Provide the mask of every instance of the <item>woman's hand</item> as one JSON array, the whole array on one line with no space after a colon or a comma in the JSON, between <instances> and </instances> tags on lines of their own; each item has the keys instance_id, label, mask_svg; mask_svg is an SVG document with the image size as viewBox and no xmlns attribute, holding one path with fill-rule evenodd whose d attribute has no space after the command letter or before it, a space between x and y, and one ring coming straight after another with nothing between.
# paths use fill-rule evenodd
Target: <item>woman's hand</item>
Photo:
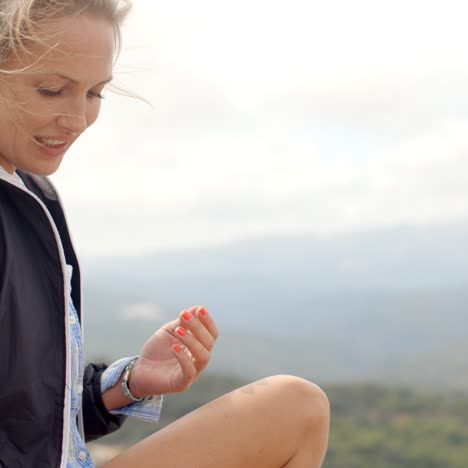
<instances>
[{"instance_id":1,"label":"woman's hand","mask_svg":"<svg viewBox=\"0 0 468 468\"><path fill-rule=\"evenodd\" d=\"M139 358L133 367L129 381L130 392L136 397L143 397L184 391L196 381L209 362L214 344L219 335L216 325L204 307L195 306L180 313L179 318L163 326L144 344Z\"/></svg>"}]
</instances>

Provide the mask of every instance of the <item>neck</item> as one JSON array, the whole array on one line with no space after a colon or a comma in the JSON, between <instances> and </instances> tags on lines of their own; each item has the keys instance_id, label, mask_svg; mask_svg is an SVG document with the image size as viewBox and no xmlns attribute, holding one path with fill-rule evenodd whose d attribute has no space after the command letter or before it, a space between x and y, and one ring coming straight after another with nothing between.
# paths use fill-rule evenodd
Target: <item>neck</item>
<instances>
[{"instance_id":1,"label":"neck","mask_svg":"<svg viewBox=\"0 0 468 468\"><path fill-rule=\"evenodd\" d=\"M12 175L13 175L16 169L13 165L5 163L5 162L1 160L1 154L0 156L0 169L4 169L2 170Z\"/></svg>"}]
</instances>

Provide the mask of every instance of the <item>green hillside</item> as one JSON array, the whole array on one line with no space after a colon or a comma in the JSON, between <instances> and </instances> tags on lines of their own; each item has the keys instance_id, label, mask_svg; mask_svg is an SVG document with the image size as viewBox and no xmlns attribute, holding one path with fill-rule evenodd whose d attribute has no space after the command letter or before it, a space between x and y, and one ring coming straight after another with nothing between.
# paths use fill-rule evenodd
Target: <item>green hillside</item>
<instances>
[{"instance_id":1,"label":"green hillside","mask_svg":"<svg viewBox=\"0 0 468 468\"><path fill-rule=\"evenodd\" d=\"M466 468L468 464L468 400L467 396L418 393L407 389L378 387L367 385L355 385L351 386L335 386L326 388L332 406L332 426L329 452L323 468L388 468L392 467L407 468Z\"/></svg>"}]
</instances>

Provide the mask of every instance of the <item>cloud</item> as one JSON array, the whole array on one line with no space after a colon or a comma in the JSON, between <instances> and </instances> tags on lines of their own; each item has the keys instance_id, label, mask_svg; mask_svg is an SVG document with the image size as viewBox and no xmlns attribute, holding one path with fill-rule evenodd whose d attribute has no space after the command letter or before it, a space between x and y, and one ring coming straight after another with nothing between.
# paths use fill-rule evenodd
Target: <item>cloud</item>
<instances>
[{"instance_id":1,"label":"cloud","mask_svg":"<svg viewBox=\"0 0 468 468\"><path fill-rule=\"evenodd\" d=\"M80 250L89 254L142 251L222 242L246 236L301 232L333 232L404 223L434 223L467 217L468 173L467 151L468 63L464 48L468 34L462 20L466 8L463 3L447 2L442 10L423 2L394 1L386 7L371 1L347 2L282 2L242 1L231 4L206 0L197 3L179 0L175 2L149 2L135 7L135 15L128 25L120 64L116 73L122 83L153 103L153 107L134 99L108 95L100 120L77 142L54 179L60 187Z\"/></svg>"},{"instance_id":2,"label":"cloud","mask_svg":"<svg viewBox=\"0 0 468 468\"><path fill-rule=\"evenodd\" d=\"M329 159L323 156L320 147L313 144L287 147L284 142L275 148L273 136L268 142L227 140L201 141L183 167L169 167L152 171L135 166L110 166L106 172L84 175L63 188L70 205L74 226L86 252L139 251L222 242L245 236L303 232L325 233L405 223L434 223L468 217L468 209L465 201L468 196L468 139L464 122L446 126L381 149L360 160L352 158Z\"/></svg>"}]
</instances>

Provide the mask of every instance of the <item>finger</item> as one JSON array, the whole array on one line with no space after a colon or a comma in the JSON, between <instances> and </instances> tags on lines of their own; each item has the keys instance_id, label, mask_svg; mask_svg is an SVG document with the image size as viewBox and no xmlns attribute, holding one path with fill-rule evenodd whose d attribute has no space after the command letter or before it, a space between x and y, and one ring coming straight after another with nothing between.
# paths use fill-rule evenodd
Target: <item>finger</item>
<instances>
[{"instance_id":1,"label":"finger","mask_svg":"<svg viewBox=\"0 0 468 468\"><path fill-rule=\"evenodd\" d=\"M190 314L186 317L188 318L192 316L195 316L196 311L199 306L193 306L188 309L185 309L180 312L178 317L175 319L171 321L166 323L163 327L172 333L179 326L185 325L182 322L182 314L186 313Z\"/></svg>"},{"instance_id":2,"label":"finger","mask_svg":"<svg viewBox=\"0 0 468 468\"><path fill-rule=\"evenodd\" d=\"M204 369L208 363L211 357L211 354L202 343L199 342L196 337L187 332L183 327L178 327L175 331L178 339L185 345L188 351L191 355L194 361L196 367L198 371Z\"/></svg>"},{"instance_id":3,"label":"finger","mask_svg":"<svg viewBox=\"0 0 468 468\"><path fill-rule=\"evenodd\" d=\"M219 337L219 332L217 327L213 319L206 309L205 307L201 306L202 307L198 307L196 312L196 316L205 327L208 330L215 340Z\"/></svg>"},{"instance_id":4,"label":"finger","mask_svg":"<svg viewBox=\"0 0 468 468\"><path fill-rule=\"evenodd\" d=\"M196 306L193 306L186 310L190 313L195 316L196 314L197 309L201 306L198 305L194 305Z\"/></svg>"},{"instance_id":5,"label":"finger","mask_svg":"<svg viewBox=\"0 0 468 468\"><path fill-rule=\"evenodd\" d=\"M197 310L196 308L191 314L193 308L186 311L183 311L180 315L181 326L190 331L193 336L196 337L199 342L209 351L211 351L214 345L216 338L212 335L210 331L200 319L196 316Z\"/></svg>"},{"instance_id":6,"label":"finger","mask_svg":"<svg viewBox=\"0 0 468 468\"><path fill-rule=\"evenodd\" d=\"M182 346L178 344L174 344L172 347L173 352L181 367L182 373L184 377L184 383L182 387L176 391L181 391L186 389L190 386L191 382L195 379L197 372L193 361L184 350Z\"/></svg>"},{"instance_id":7,"label":"finger","mask_svg":"<svg viewBox=\"0 0 468 468\"><path fill-rule=\"evenodd\" d=\"M179 326L181 325L181 321L180 317L177 317L176 319L166 323L162 328L172 334L175 329Z\"/></svg>"}]
</instances>

